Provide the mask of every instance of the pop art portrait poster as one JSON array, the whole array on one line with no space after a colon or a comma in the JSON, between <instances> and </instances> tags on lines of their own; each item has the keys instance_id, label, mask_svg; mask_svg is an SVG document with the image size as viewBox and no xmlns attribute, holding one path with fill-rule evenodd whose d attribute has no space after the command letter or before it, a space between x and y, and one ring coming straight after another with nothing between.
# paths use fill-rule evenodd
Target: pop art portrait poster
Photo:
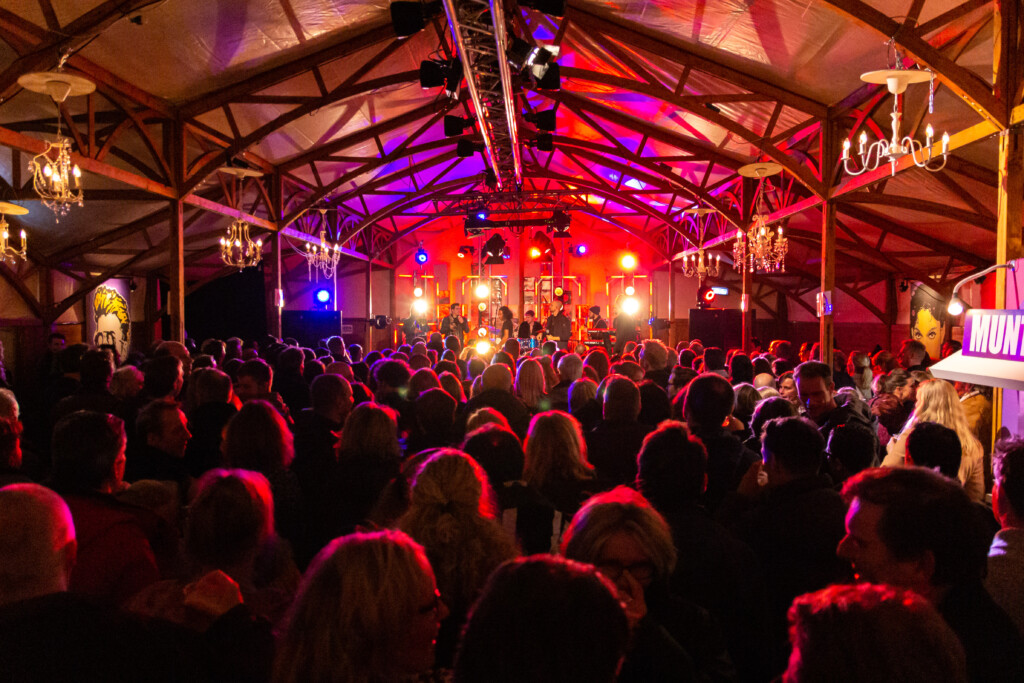
<instances>
[{"instance_id":1,"label":"pop art portrait poster","mask_svg":"<svg viewBox=\"0 0 1024 683\"><path fill-rule=\"evenodd\" d=\"M112 345L116 350L121 360L128 355L131 340L131 328L130 309L128 300L129 290L127 282L123 280L109 280L97 288L87 300L89 304L86 319L86 329L89 340L96 345Z\"/></svg>"}]
</instances>

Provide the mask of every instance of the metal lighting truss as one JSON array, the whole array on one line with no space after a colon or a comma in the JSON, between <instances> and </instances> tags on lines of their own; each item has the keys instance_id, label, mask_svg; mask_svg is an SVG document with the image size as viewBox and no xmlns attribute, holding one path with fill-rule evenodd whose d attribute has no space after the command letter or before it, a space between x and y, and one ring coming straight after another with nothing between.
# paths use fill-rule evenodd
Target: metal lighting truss
<instances>
[{"instance_id":1,"label":"metal lighting truss","mask_svg":"<svg viewBox=\"0 0 1024 683\"><path fill-rule=\"evenodd\" d=\"M444 0L444 6L463 68L485 147L485 158L495 174L497 181L496 190L515 191L522 186L522 163L519 146L514 96L512 90L512 75L507 58L508 38L502 0Z\"/></svg>"}]
</instances>

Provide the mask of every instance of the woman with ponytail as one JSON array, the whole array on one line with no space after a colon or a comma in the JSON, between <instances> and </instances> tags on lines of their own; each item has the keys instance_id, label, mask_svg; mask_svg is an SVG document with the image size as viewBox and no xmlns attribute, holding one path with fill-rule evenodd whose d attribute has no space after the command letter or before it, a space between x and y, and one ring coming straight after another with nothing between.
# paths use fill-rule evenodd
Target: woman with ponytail
<instances>
[{"instance_id":1,"label":"woman with ponytail","mask_svg":"<svg viewBox=\"0 0 1024 683\"><path fill-rule=\"evenodd\" d=\"M505 561L518 556L514 543L496 518L494 500L486 474L477 462L463 452L452 449L440 449L419 468L412 487L410 508L398 522L398 527L423 546L434 570L441 597L450 610L450 614L442 623L436 650L437 667L450 667L460 631L470 608L493 570Z\"/></svg>"}]
</instances>

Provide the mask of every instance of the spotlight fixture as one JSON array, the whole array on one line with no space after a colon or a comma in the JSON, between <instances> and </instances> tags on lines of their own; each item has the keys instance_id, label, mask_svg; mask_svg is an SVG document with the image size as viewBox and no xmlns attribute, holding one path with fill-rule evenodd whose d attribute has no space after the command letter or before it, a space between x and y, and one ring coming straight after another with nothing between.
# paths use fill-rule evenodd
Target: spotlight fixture
<instances>
[{"instance_id":1,"label":"spotlight fixture","mask_svg":"<svg viewBox=\"0 0 1024 683\"><path fill-rule=\"evenodd\" d=\"M993 265L977 273L965 277L956 283L953 289L951 299L948 305L947 311L950 315L957 316L963 313L965 307L963 302L958 296L958 292L963 285L973 281L982 282L988 274L999 269L1007 269L1014 273L1017 267L1015 261L1009 261L1006 263Z\"/></svg>"},{"instance_id":2,"label":"spotlight fixture","mask_svg":"<svg viewBox=\"0 0 1024 683\"><path fill-rule=\"evenodd\" d=\"M546 72L542 77L535 79L536 86L537 90L546 91L560 91L560 73L558 63L549 64Z\"/></svg>"},{"instance_id":3,"label":"spotlight fixture","mask_svg":"<svg viewBox=\"0 0 1024 683\"><path fill-rule=\"evenodd\" d=\"M421 245L415 254L415 260L417 264L421 265L425 264L428 260L428 254L426 250L422 246Z\"/></svg>"},{"instance_id":4,"label":"spotlight fixture","mask_svg":"<svg viewBox=\"0 0 1024 683\"><path fill-rule=\"evenodd\" d=\"M424 315L428 311L429 307L428 302L422 298L418 298L414 300L412 307L414 312L418 315Z\"/></svg>"},{"instance_id":5,"label":"spotlight fixture","mask_svg":"<svg viewBox=\"0 0 1024 683\"><path fill-rule=\"evenodd\" d=\"M553 136L549 133L542 133L532 140L524 140L524 144L543 152L549 152L553 151Z\"/></svg>"},{"instance_id":6,"label":"spotlight fixture","mask_svg":"<svg viewBox=\"0 0 1024 683\"><path fill-rule=\"evenodd\" d=\"M456 58L446 60L427 60L421 62L419 73L420 84L422 88L426 89L444 86L447 95L453 99L457 98L458 91L463 75L463 69L461 61Z\"/></svg>"},{"instance_id":7,"label":"spotlight fixture","mask_svg":"<svg viewBox=\"0 0 1024 683\"><path fill-rule=\"evenodd\" d=\"M635 287L631 285L629 285L624 288L625 295L629 296L633 296L635 293Z\"/></svg>"},{"instance_id":8,"label":"spotlight fixture","mask_svg":"<svg viewBox=\"0 0 1024 683\"><path fill-rule=\"evenodd\" d=\"M467 256L471 257L475 252L475 247L468 245L464 245L459 247L458 254L457 253L458 258L466 258Z\"/></svg>"},{"instance_id":9,"label":"spotlight fixture","mask_svg":"<svg viewBox=\"0 0 1024 683\"><path fill-rule=\"evenodd\" d=\"M541 231L537 231L533 237L530 254L532 258L544 261L552 261L554 253L554 245L551 238Z\"/></svg>"},{"instance_id":10,"label":"spotlight fixture","mask_svg":"<svg viewBox=\"0 0 1024 683\"><path fill-rule=\"evenodd\" d=\"M515 69L520 71L528 69L535 79L541 79L547 74L548 70L560 53L560 47L553 45L535 47L518 37L513 37L510 45L507 50L506 55L510 63Z\"/></svg>"},{"instance_id":11,"label":"spotlight fixture","mask_svg":"<svg viewBox=\"0 0 1024 683\"><path fill-rule=\"evenodd\" d=\"M569 229L571 220L569 214L561 210L555 210L548 224L552 227L553 232L552 236L555 238L570 238Z\"/></svg>"},{"instance_id":12,"label":"spotlight fixture","mask_svg":"<svg viewBox=\"0 0 1024 683\"><path fill-rule=\"evenodd\" d=\"M478 337L482 338L486 338L488 335L488 330L486 326L482 326L478 328L476 333Z\"/></svg>"},{"instance_id":13,"label":"spotlight fixture","mask_svg":"<svg viewBox=\"0 0 1024 683\"><path fill-rule=\"evenodd\" d=\"M484 182L486 187L492 191L496 189L497 185L497 177L493 169L488 168L485 172Z\"/></svg>"},{"instance_id":14,"label":"spotlight fixture","mask_svg":"<svg viewBox=\"0 0 1024 683\"><path fill-rule=\"evenodd\" d=\"M471 238L481 235L485 229L491 228L490 221L480 220L473 216L467 216L464 220L464 233L467 238ZM472 255L475 250L471 248L465 255Z\"/></svg>"},{"instance_id":15,"label":"spotlight fixture","mask_svg":"<svg viewBox=\"0 0 1024 683\"><path fill-rule=\"evenodd\" d=\"M413 293L415 298L421 298L423 295L423 288L418 286L414 288Z\"/></svg>"},{"instance_id":16,"label":"spotlight fixture","mask_svg":"<svg viewBox=\"0 0 1024 683\"><path fill-rule=\"evenodd\" d=\"M620 261L620 264L623 270L632 271L637 267L638 263L637 258L632 254L626 253L628 254L623 255Z\"/></svg>"},{"instance_id":17,"label":"spotlight fixture","mask_svg":"<svg viewBox=\"0 0 1024 683\"><path fill-rule=\"evenodd\" d=\"M482 207L475 210L474 216L480 220L488 220L489 216L489 212L486 207Z\"/></svg>"},{"instance_id":18,"label":"spotlight fixture","mask_svg":"<svg viewBox=\"0 0 1024 683\"><path fill-rule=\"evenodd\" d=\"M327 310L329 309L332 297L332 291L326 288L318 288L314 294L314 310Z\"/></svg>"},{"instance_id":19,"label":"spotlight fixture","mask_svg":"<svg viewBox=\"0 0 1024 683\"><path fill-rule=\"evenodd\" d=\"M640 305L638 300L634 297L631 296L626 298L622 302L622 310L628 315L635 315L639 311Z\"/></svg>"},{"instance_id":20,"label":"spotlight fixture","mask_svg":"<svg viewBox=\"0 0 1024 683\"><path fill-rule=\"evenodd\" d=\"M404 38L414 35L425 27L426 19L441 10L442 4L440 0L426 3L422 3L418 1L400 1L392 2L389 7L392 25L397 37Z\"/></svg>"},{"instance_id":21,"label":"spotlight fixture","mask_svg":"<svg viewBox=\"0 0 1024 683\"><path fill-rule=\"evenodd\" d=\"M503 265L505 259L503 255L507 247L506 241L500 234L496 232L487 240L483 247L484 265Z\"/></svg>"},{"instance_id":22,"label":"spotlight fixture","mask_svg":"<svg viewBox=\"0 0 1024 683\"><path fill-rule=\"evenodd\" d=\"M485 355L490 352L491 348L491 344L486 340L478 341L475 347L476 350L479 355Z\"/></svg>"},{"instance_id":23,"label":"spotlight fixture","mask_svg":"<svg viewBox=\"0 0 1024 683\"><path fill-rule=\"evenodd\" d=\"M459 138L456 149L457 155L461 158L467 158L471 157L478 152L483 153L485 149L484 144L471 141L465 138Z\"/></svg>"},{"instance_id":24,"label":"spotlight fixture","mask_svg":"<svg viewBox=\"0 0 1024 683\"><path fill-rule=\"evenodd\" d=\"M716 294L711 286L707 285L703 285L698 289L697 298L697 307L702 310L708 308L713 302L716 296Z\"/></svg>"},{"instance_id":25,"label":"spotlight fixture","mask_svg":"<svg viewBox=\"0 0 1024 683\"><path fill-rule=\"evenodd\" d=\"M444 133L445 137L453 137L462 135L466 128L472 127L474 123L473 119L469 117L463 117L447 115L443 119Z\"/></svg>"},{"instance_id":26,"label":"spotlight fixture","mask_svg":"<svg viewBox=\"0 0 1024 683\"><path fill-rule=\"evenodd\" d=\"M479 299L483 299L487 298L490 294L490 289L488 285L484 283L479 283L476 287L474 291L475 296Z\"/></svg>"},{"instance_id":27,"label":"spotlight fixture","mask_svg":"<svg viewBox=\"0 0 1024 683\"><path fill-rule=\"evenodd\" d=\"M520 6L539 11L549 16L560 17L564 16L566 4L565 0L521 0L519 3Z\"/></svg>"},{"instance_id":28,"label":"spotlight fixture","mask_svg":"<svg viewBox=\"0 0 1024 683\"><path fill-rule=\"evenodd\" d=\"M486 311L488 307L488 304L484 302L480 302L477 307L480 312L482 313Z\"/></svg>"},{"instance_id":29,"label":"spotlight fixture","mask_svg":"<svg viewBox=\"0 0 1024 683\"><path fill-rule=\"evenodd\" d=\"M542 111L531 114L526 114L524 117L526 121L532 123L541 131L552 132L556 130L556 108Z\"/></svg>"},{"instance_id":30,"label":"spotlight fixture","mask_svg":"<svg viewBox=\"0 0 1024 683\"><path fill-rule=\"evenodd\" d=\"M572 249L572 254L577 257L584 257L588 252L588 247L584 244L574 245Z\"/></svg>"}]
</instances>

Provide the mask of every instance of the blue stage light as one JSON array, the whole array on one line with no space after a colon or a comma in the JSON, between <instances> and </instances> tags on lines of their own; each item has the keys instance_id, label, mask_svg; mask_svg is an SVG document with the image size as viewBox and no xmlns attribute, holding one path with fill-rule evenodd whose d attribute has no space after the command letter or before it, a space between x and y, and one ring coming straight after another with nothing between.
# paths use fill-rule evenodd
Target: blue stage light
<instances>
[{"instance_id":1,"label":"blue stage light","mask_svg":"<svg viewBox=\"0 0 1024 683\"><path fill-rule=\"evenodd\" d=\"M325 288L321 288L316 291L315 296L318 303L324 304L329 303L331 299L331 292Z\"/></svg>"},{"instance_id":2,"label":"blue stage light","mask_svg":"<svg viewBox=\"0 0 1024 683\"><path fill-rule=\"evenodd\" d=\"M415 259L417 263L421 265L426 263L428 260L428 254L426 250L421 247L417 251L415 255Z\"/></svg>"}]
</instances>

